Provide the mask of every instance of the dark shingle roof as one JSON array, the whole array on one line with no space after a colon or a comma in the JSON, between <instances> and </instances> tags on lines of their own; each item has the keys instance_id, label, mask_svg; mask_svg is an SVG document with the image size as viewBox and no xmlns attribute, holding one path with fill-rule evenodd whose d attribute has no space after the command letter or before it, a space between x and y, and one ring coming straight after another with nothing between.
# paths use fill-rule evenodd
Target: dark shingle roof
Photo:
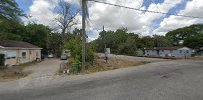
<instances>
[{"instance_id":1,"label":"dark shingle roof","mask_svg":"<svg viewBox=\"0 0 203 100\"><path fill-rule=\"evenodd\" d=\"M181 48L183 47L156 47L152 48L147 48L144 50L176 50Z\"/></svg>"},{"instance_id":2,"label":"dark shingle roof","mask_svg":"<svg viewBox=\"0 0 203 100\"><path fill-rule=\"evenodd\" d=\"M7 47L13 47L26 48L41 48L39 47L34 45L26 42L21 41L7 40L0 40L0 46Z\"/></svg>"}]
</instances>

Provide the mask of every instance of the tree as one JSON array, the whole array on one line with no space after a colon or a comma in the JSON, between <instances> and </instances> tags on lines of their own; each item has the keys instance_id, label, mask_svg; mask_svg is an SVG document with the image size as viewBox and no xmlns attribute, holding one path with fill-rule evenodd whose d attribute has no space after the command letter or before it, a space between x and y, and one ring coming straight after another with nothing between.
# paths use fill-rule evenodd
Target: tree
<instances>
[{"instance_id":1,"label":"tree","mask_svg":"<svg viewBox=\"0 0 203 100\"><path fill-rule=\"evenodd\" d=\"M195 36L199 34L203 31L203 24L196 24L186 27L180 28L170 31L166 34L166 37L169 38L170 42L171 40L173 44L174 45L178 46L183 44L180 42L190 38L191 37Z\"/></svg>"},{"instance_id":2,"label":"tree","mask_svg":"<svg viewBox=\"0 0 203 100\"><path fill-rule=\"evenodd\" d=\"M82 42L81 37L79 37L82 31L78 31L81 29L76 29L75 32L77 31L80 33L76 34L72 34L71 40L70 38L68 41L67 43L66 41L65 48L71 51L71 55L73 59L74 57L74 61L77 62L77 61L82 62ZM87 49L86 57L86 61L88 62L92 62L94 58L94 52L92 48L92 46L87 44L86 51Z\"/></svg>"},{"instance_id":3,"label":"tree","mask_svg":"<svg viewBox=\"0 0 203 100\"><path fill-rule=\"evenodd\" d=\"M21 16L25 16L25 14L23 14L23 12L18 6L15 0L0 0L0 39L3 40L18 40L28 42L32 44L36 45L42 48L42 53L47 54L47 52L48 44L47 46L48 40L48 34L51 33L51 29L48 27L41 24L29 24L26 26L21 23L19 17Z\"/></svg>"},{"instance_id":4,"label":"tree","mask_svg":"<svg viewBox=\"0 0 203 100\"><path fill-rule=\"evenodd\" d=\"M71 37L77 38L81 39L82 37L82 29L75 28L70 36Z\"/></svg>"},{"instance_id":5,"label":"tree","mask_svg":"<svg viewBox=\"0 0 203 100\"><path fill-rule=\"evenodd\" d=\"M66 31L70 31L70 30L73 26L77 24L76 17L79 12L79 10L75 10L74 6L73 8L72 5L62 0L60 0L59 5L59 7L57 9L58 14L59 14L57 18L56 19L57 22L59 26L62 31L62 40L64 43L65 39L65 34L68 32Z\"/></svg>"},{"instance_id":6,"label":"tree","mask_svg":"<svg viewBox=\"0 0 203 100\"><path fill-rule=\"evenodd\" d=\"M0 33L0 40L22 40L22 37L19 35L8 33L2 32L4 33Z\"/></svg>"},{"instance_id":7,"label":"tree","mask_svg":"<svg viewBox=\"0 0 203 100\"><path fill-rule=\"evenodd\" d=\"M118 48L118 54L132 55L135 55L137 48L136 44L136 40L131 37L127 38L126 42L119 45Z\"/></svg>"},{"instance_id":8,"label":"tree","mask_svg":"<svg viewBox=\"0 0 203 100\"><path fill-rule=\"evenodd\" d=\"M172 45L171 41L169 41L169 39L167 37L158 35L153 35L154 41L154 46L157 47L171 47Z\"/></svg>"},{"instance_id":9,"label":"tree","mask_svg":"<svg viewBox=\"0 0 203 100\"><path fill-rule=\"evenodd\" d=\"M0 23L0 35L1 33L0 39L3 40L23 40L23 34L27 33L26 32L26 27L19 22L18 21L10 20L11 21L7 21L4 23Z\"/></svg>"},{"instance_id":10,"label":"tree","mask_svg":"<svg viewBox=\"0 0 203 100\"><path fill-rule=\"evenodd\" d=\"M139 43L139 47L142 48L147 48L154 47L154 42L152 41L154 41L153 37L149 36L145 36L141 38L140 37Z\"/></svg>"},{"instance_id":11,"label":"tree","mask_svg":"<svg viewBox=\"0 0 203 100\"><path fill-rule=\"evenodd\" d=\"M23 36L23 40L24 41L31 43L40 47L43 48L42 51L43 54L47 54L48 48L48 43L47 45L48 41L48 36L51 32L51 29L48 27L41 24L28 24L26 27L26 33L21 35Z\"/></svg>"},{"instance_id":12,"label":"tree","mask_svg":"<svg viewBox=\"0 0 203 100\"><path fill-rule=\"evenodd\" d=\"M91 44L92 44L95 51L100 52L104 52L104 47L106 42L106 47L109 48L111 48L111 52L117 54L125 54L130 55L135 54L135 52L137 48L137 44L138 44L137 42L139 38L139 35L132 33L128 33L126 28L121 28L114 31L104 31L100 32L99 38L91 42Z\"/></svg>"},{"instance_id":13,"label":"tree","mask_svg":"<svg viewBox=\"0 0 203 100\"><path fill-rule=\"evenodd\" d=\"M22 13L24 12L20 9L15 1L16 0L0 0L0 35L1 33L0 39L3 40L22 40L22 38L21 34L25 32L25 28L24 25L21 24L20 21L19 17L21 16L25 16L26 15Z\"/></svg>"},{"instance_id":14,"label":"tree","mask_svg":"<svg viewBox=\"0 0 203 100\"><path fill-rule=\"evenodd\" d=\"M24 12L18 7L18 5L15 0L0 0L0 21L5 20L18 20L18 17L20 16L24 16L26 15L22 13Z\"/></svg>"},{"instance_id":15,"label":"tree","mask_svg":"<svg viewBox=\"0 0 203 100\"><path fill-rule=\"evenodd\" d=\"M186 39L185 40L183 45L194 49L201 49L199 48L203 47L203 33L196 35Z\"/></svg>"},{"instance_id":16,"label":"tree","mask_svg":"<svg viewBox=\"0 0 203 100\"><path fill-rule=\"evenodd\" d=\"M49 33L48 36L48 41L47 45L48 43L48 48L47 48L49 53L53 53L56 57L60 57L62 48L61 47L62 43L61 38L61 34L59 33Z\"/></svg>"}]
</instances>

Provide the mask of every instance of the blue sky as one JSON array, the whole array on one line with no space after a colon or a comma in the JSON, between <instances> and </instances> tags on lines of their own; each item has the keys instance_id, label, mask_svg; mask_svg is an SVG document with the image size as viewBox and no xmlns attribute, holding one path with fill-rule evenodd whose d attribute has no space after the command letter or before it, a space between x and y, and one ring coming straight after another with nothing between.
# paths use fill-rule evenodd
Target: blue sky
<instances>
[{"instance_id":1,"label":"blue sky","mask_svg":"<svg viewBox=\"0 0 203 100\"><path fill-rule=\"evenodd\" d=\"M26 12L30 9L29 8L32 4L32 0L16 0L16 1L21 9L25 12Z\"/></svg>"},{"instance_id":2,"label":"blue sky","mask_svg":"<svg viewBox=\"0 0 203 100\"><path fill-rule=\"evenodd\" d=\"M120 27L126 27L131 31L136 33L140 33L143 35L150 35L157 34L164 35L166 32L176 28L187 26L192 24L199 23L203 22L203 19L182 18L174 16L168 15L162 15L143 12L138 12L126 9L118 8L105 5L92 2L89 2L89 6L90 18L92 25L89 25L90 36L93 40L94 39L99 36L97 30L101 30L102 26L105 25L106 29L109 30L114 30ZM106 2L119 4L135 8L147 9L147 10L163 12L178 14L182 14L202 17L203 15L203 11L200 9L203 9L203 2L200 0L176 0L172 2L169 0L128 0L124 1L110 0L102 0ZM16 0L16 1L19 5L20 8L24 10L24 12L32 16L33 17L29 20L36 21L37 21L37 23L48 25L53 28L53 25L51 25L51 19L56 14L54 11L54 7L57 7L57 3L54 2L57 0ZM79 0L64 0L67 2L71 4L76 8L80 7L79 6ZM80 20L81 15L77 15L78 19ZM44 15L46 12L49 16ZM79 29L82 25L78 25ZM44 17L46 16L47 18Z\"/></svg>"}]
</instances>

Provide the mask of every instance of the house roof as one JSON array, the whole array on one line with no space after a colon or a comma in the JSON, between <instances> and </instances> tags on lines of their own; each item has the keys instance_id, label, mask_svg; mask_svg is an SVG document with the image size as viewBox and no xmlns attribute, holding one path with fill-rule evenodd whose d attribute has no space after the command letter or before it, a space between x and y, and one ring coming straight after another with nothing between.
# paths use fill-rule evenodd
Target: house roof
<instances>
[{"instance_id":1,"label":"house roof","mask_svg":"<svg viewBox=\"0 0 203 100\"><path fill-rule=\"evenodd\" d=\"M0 40L0 48L1 46L4 47L8 48L6 47L11 48L41 48L39 47L34 45L27 42L20 41L8 40Z\"/></svg>"},{"instance_id":2,"label":"house roof","mask_svg":"<svg viewBox=\"0 0 203 100\"><path fill-rule=\"evenodd\" d=\"M153 48L147 48L144 50L176 50L182 48L184 47L155 47Z\"/></svg>"}]
</instances>

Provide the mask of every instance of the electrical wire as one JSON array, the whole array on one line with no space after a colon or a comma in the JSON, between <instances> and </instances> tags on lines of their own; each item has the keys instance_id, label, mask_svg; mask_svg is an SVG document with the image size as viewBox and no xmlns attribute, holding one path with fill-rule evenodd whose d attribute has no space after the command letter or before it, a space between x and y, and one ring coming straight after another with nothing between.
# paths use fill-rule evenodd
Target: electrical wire
<instances>
[{"instance_id":1,"label":"electrical wire","mask_svg":"<svg viewBox=\"0 0 203 100\"><path fill-rule=\"evenodd\" d=\"M92 1L93 2L105 4L118 7L123 8L134 10L139 11L153 13L161 14L168 15L180 16L181 17L194 18L203 19L203 17L193 16L186 15L176 14L169 13L163 12L154 11L148 10L144 10L130 7L119 5L105 2L101 1L93 0L89 0L87 1Z\"/></svg>"}]
</instances>

